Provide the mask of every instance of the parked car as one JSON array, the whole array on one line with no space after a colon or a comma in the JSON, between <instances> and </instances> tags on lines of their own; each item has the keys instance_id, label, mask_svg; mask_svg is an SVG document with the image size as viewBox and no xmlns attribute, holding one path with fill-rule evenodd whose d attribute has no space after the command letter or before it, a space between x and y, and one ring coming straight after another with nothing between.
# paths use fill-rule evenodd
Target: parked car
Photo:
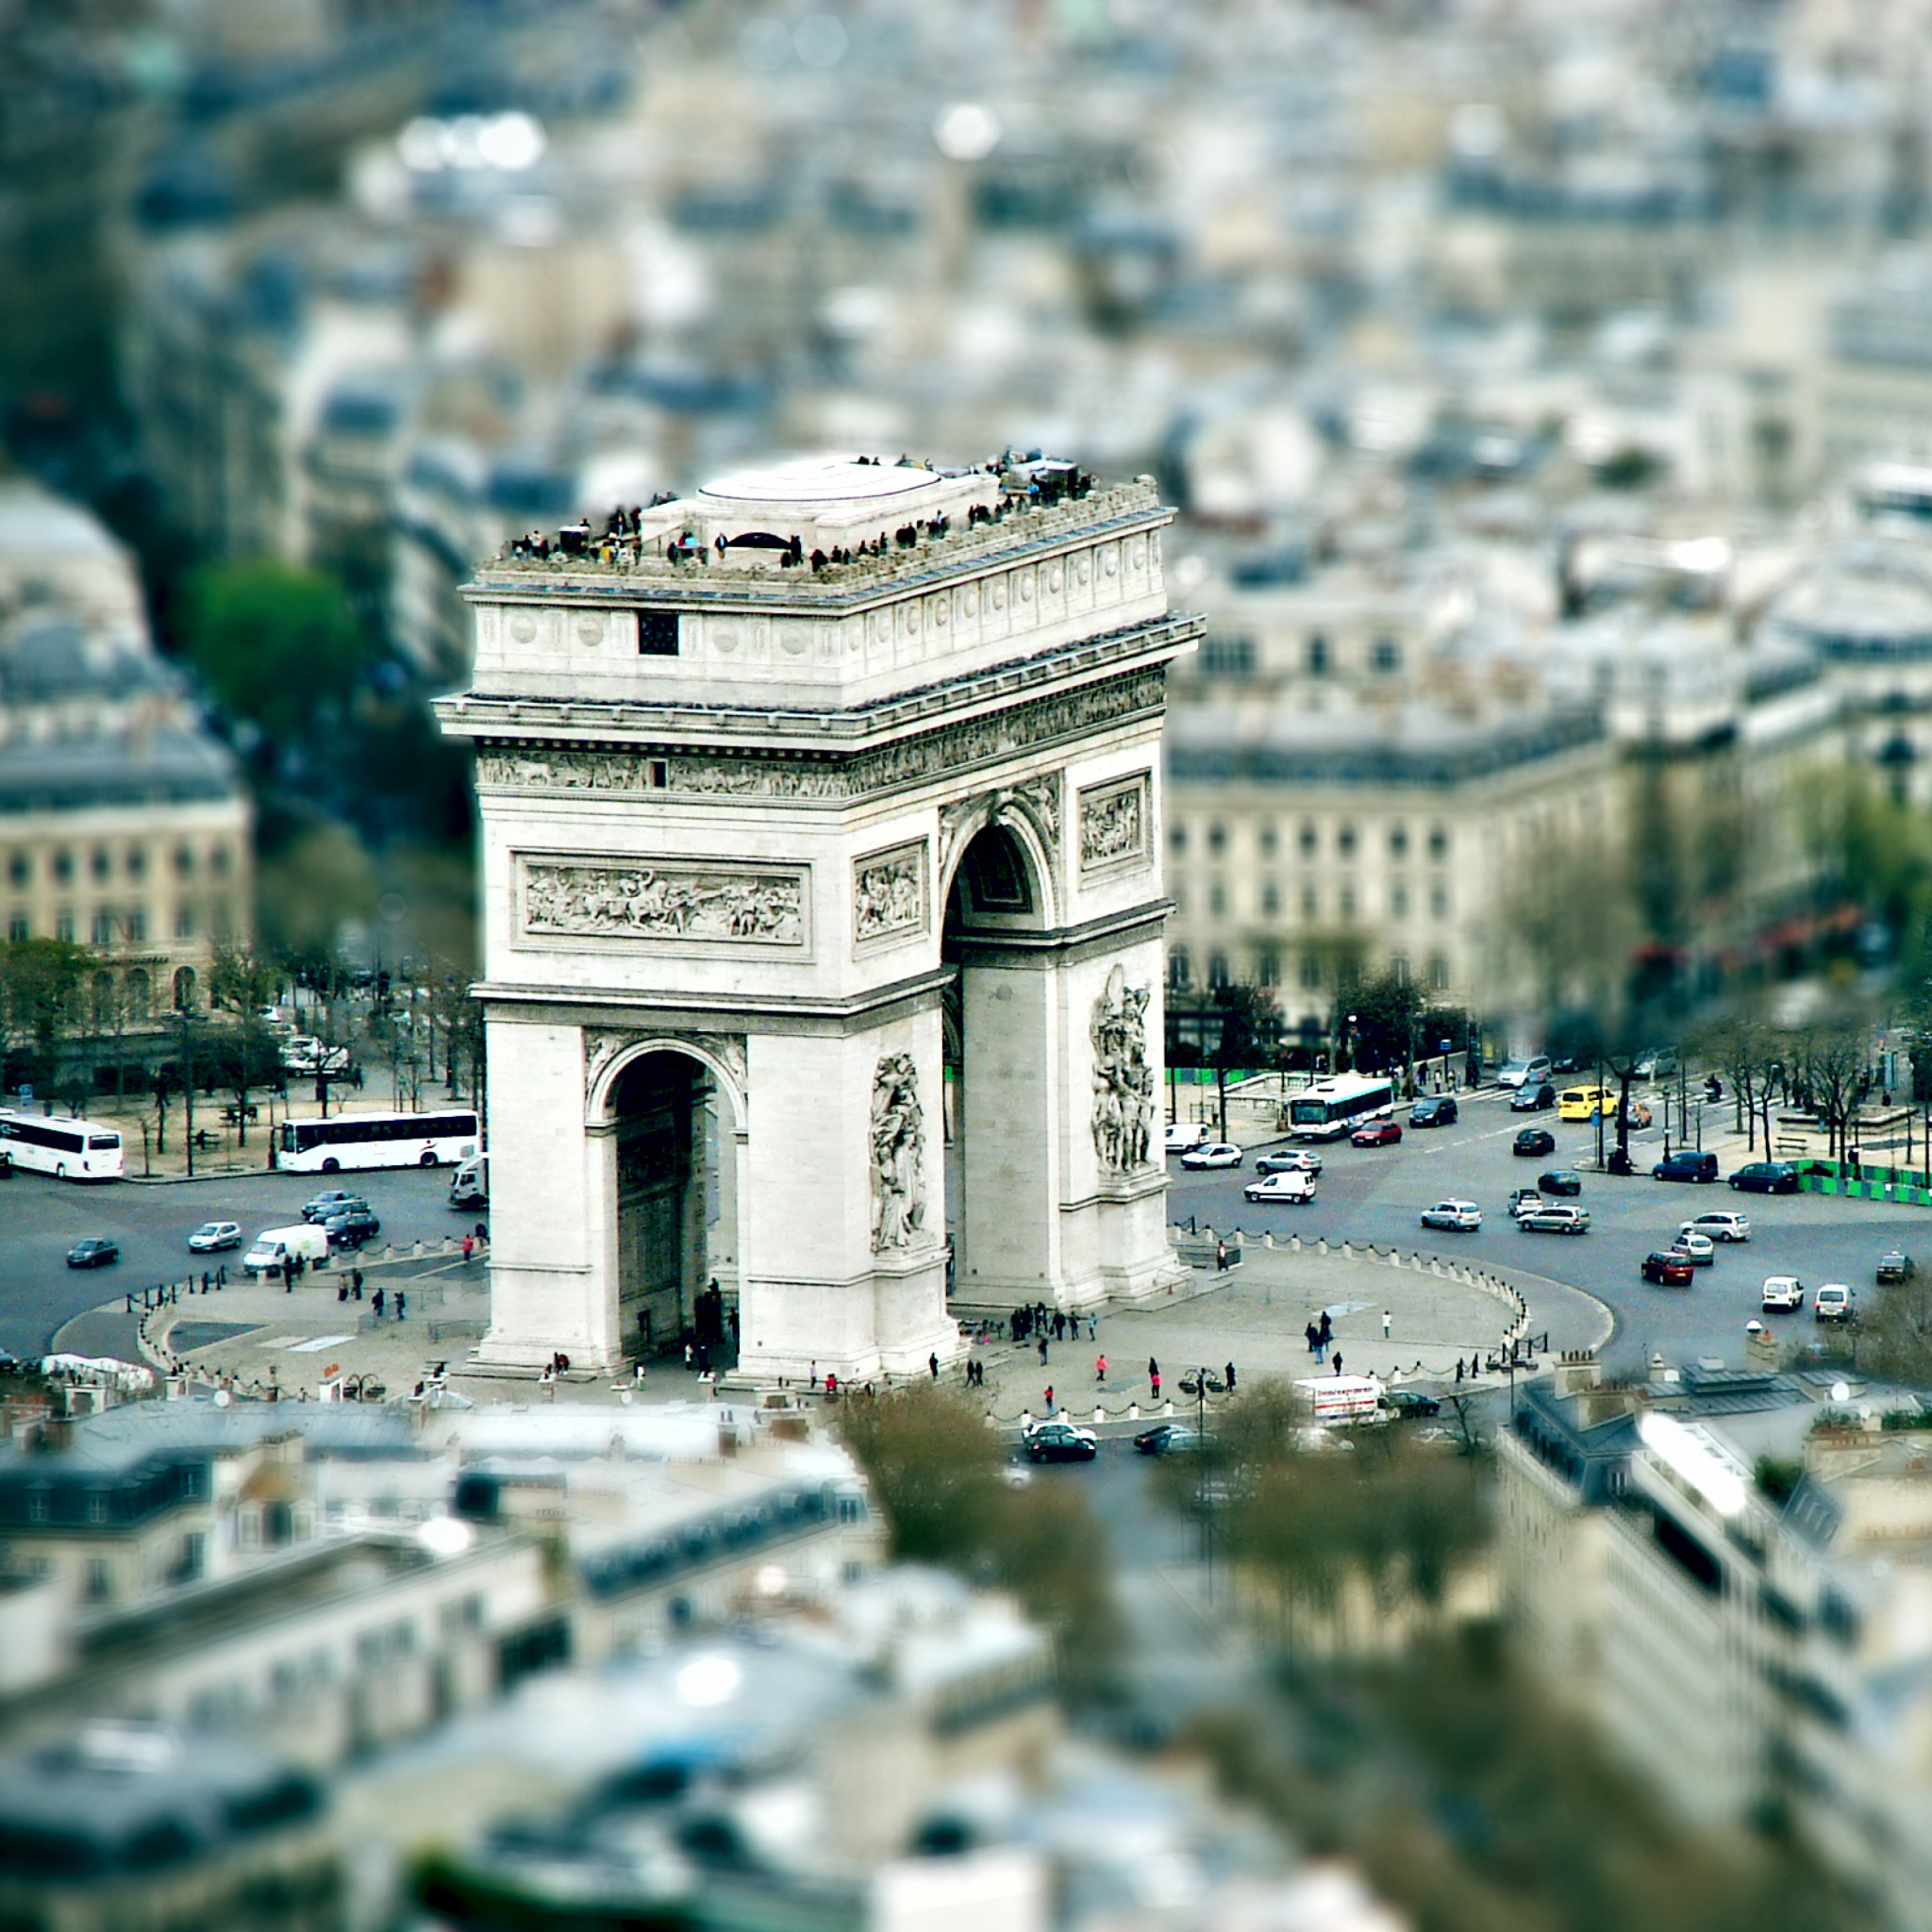
<instances>
[{"instance_id":1,"label":"parked car","mask_svg":"<svg viewBox=\"0 0 1932 1932\"><path fill-rule=\"evenodd\" d=\"M1537 1184L1540 1191L1545 1195L1573 1197L1580 1195L1584 1188L1581 1174L1573 1170L1552 1170L1540 1174Z\"/></svg>"},{"instance_id":2,"label":"parked car","mask_svg":"<svg viewBox=\"0 0 1932 1932\"><path fill-rule=\"evenodd\" d=\"M92 1268L119 1262L122 1254L116 1241L105 1238L89 1238L76 1241L66 1254L66 1265L72 1269Z\"/></svg>"},{"instance_id":3,"label":"parked car","mask_svg":"<svg viewBox=\"0 0 1932 1932\"><path fill-rule=\"evenodd\" d=\"M1415 1101L1408 1115L1408 1126L1417 1128L1453 1124L1458 1118L1457 1103L1452 1095L1424 1095Z\"/></svg>"},{"instance_id":4,"label":"parked car","mask_svg":"<svg viewBox=\"0 0 1932 1932\"><path fill-rule=\"evenodd\" d=\"M209 1221L201 1224L190 1235L188 1244L191 1252L200 1253L217 1252L240 1247L242 1238L240 1224L224 1221Z\"/></svg>"},{"instance_id":5,"label":"parked car","mask_svg":"<svg viewBox=\"0 0 1932 1932\"><path fill-rule=\"evenodd\" d=\"M1400 1420L1431 1418L1438 1414L1441 1406L1440 1399L1422 1391L1407 1389L1386 1390L1380 1398L1381 1409Z\"/></svg>"},{"instance_id":6,"label":"parked car","mask_svg":"<svg viewBox=\"0 0 1932 1932\"><path fill-rule=\"evenodd\" d=\"M1391 1117L1367 1121L1352 1132L1350 1139L1353 1144L1359 1147L1373 1147L1399 1143L1404 1136L1401 1124Z\"/></svg>"},{"instance_id":7,"label":"parked car","mask_svg":"<svg viewBox=\"0 0 1932 1932\"><path fill-rule=\"evenodd\" d=\"M1673 1246L1695 1266L1708 1266L1714 1263L1715 1246L1709 1236L1694 1231L1681 1231Z\"/></svg>"},{"instance_id":8,"label":"parked car","mask_svg":"<svg viewBox=\"0 0 1932 1932\"><path fill-rule=\"evenodd\" d=\"M1550 1080L1554 1070L1550 1059L1546 1055L1513 1058L1505 1062L1495 1074L1498 1084L1507 1089L1520 1091L1525 1085L1536 1086Z\"/></svg>"},{"instance_id":9,"label":"parked car","mask_svg":"<svg viewBox=\"0 0 1932 1932\"><path fill-rule=\"evenodd\" d=\"M1165 1152L1172 1154L1184 1154L1208 1143L1212 1138L1209 1127L1204 1123L1173 1122L1167 1124L1165 1131Z\"/></svg>"},{"instance_id":10,"label":"parked car","mask_svg":"<svg viewBox=\"0 0 1932 1932\"><path fill-rule=\"evenodd\" d=\"M1761 1309L1767 1312L1793 1312L1803 1309L1806 1291L1802 1279L1790 1275L1774 1275L1764 1279L1761 1293Z\"/></svg>"},{"instance_id":11,"label":"parked car","mask_svg":"<svg viewBox=\"0 0 1932 1932\"><path fill-rule=\"evenodd\" d=\"M1551 1232L1571 1235L1583 1235L1589 1231L1590 1218L1586 1210L1563 1204L1546 1204L1519 1214L1516 1221L1519 1227L1526 1231Z\"/></svg>"},{"instance_id":12,"label":"parked car","mask_svg":"<svg viewBox=\"0 0 1932 1932\"><path fill-rule=\"evenodd\" d=\"M1915 1278L1916 1267L1910 1257L1903 1251L1895 1249L1881 1256L1876 1267L1876 1283L1881 1286L1902 1284Z\"/></svg>"},{"instance_id":13,"label":"parked car","mask_svg":"<svg viewBox=\"0 0 1932 1932\"><path fill-rule=\"evenodd\" d=\"M1820 1286L1813 1296L1813 1313L1816 1321L1844 1324L1854 1320L1857 1312L1853 1291L1849 1285L1839 1283L1827 1283Z\"/></svg>"},{"instance_id":14,"label":"parked car","mask_svg":"<svg viewBox=\"0 0 1932 1932\"><path fill-rule=\"evenodd\" d=\"M1762 1161L1747 1163L1728 1176L1728 1184L1734 1191L1793 1195L1799 1190L1799 1173L1795 1166L1784 1162Z\"/></svg>"},{"instance_id":15,"label":"parked car","mask_svg":"<svg viewBox=\"0 0 1932 1932\"><path fill-rule=\"evenodd\" d=\"M1740 1243L1748 1241L1751 1233L1751 1224L1747 1216L1740 1212L1729 1210L1715 1210L1690 1218L1680 1224L1680 1233L1701 1233L1712 1241L1729 1243Z\"/></svg>"},{"instance_id":16,"label":"parked car","mask_svg":"<svg viewBox=\"0 0 1932 1932\"><path fill-rule=\"evenodd\" d=\"M1649 1080L1658 1080L1674 1076L1678 1070L1678 1060L1674 1050L1667 1048L1652 1048L1644 1051L1640 1057L1633 1070L1635 1077Z\"/></svg>"},{"instance_id":17,"label":"parked car","mask_svg":"<svg viewBox=\"0 0 1932 1932\"><path fill-rule=\"evenodd\" d=\"M380 1232L381 1224L376 1215L365 1206L356 1206L331 1216L323 1224L328 1243L333 1248L358 1248Z\"/></svg>"},{"instance_id":18,"label":"parked car","mask_svg":"<svg viewBox=\"0 0 1932 1932\"><path fill-rule=\"evenodd\" d=\"M304 1204L300 1211L303 1221L321 1224L330 1216L352 1207L369 1208L367 1201L344 1190L334 1189L322 1191Z\"/></svg>"},{"instance_id":19,"label":"parked car","mask_svg":"<svg viewBox=\"0 0 1932 1932\"><path fill-rule=\"evenodd\" d=\"M1162 1423L1139 1434L1131 1440L1137 1453L1147 1456L1158 1456L1194 1453L1204 1446L1204 1439L1193 1427L1174 1423Z\"/></svg>"},{"instance_id":20,"label":"parked car","mask_svg":"<svg viewBox=\"0 0 1932 1932\"><path fill-rule=\"evenodd\" d=\"M1694 1271L1688 1256L1676 1249L1652 1251L1645 1257L1641 1268L1641 1279L1654 1285L1689 1288L1693 1282Z\"/></svg>"},{"instance_id":21,"label":"parked car","mask_svg":"<svg viewBox=\"0 0 1932 1932\"><path fill-rule=\"evenodd\" d=\"M1300 1148L1280 1149L1258 1157L1254 1164L1256 1173L1264 1176L1279 1173L1299 1172L1313 1176L1320 1176L1324 1165L1322 1158L1310 1150Z\"/></svg>"},{"instance_id":22,"label":"parked car","mask_svg":"<svg viewBox=\"0 0 1932 1932\"><path fill-rule=\"evenodd\" d=\"M1288 1171L1274 1174L1246 1184L1241 1192L1248 1202L1264 1205L1272 1203L1300 1205L1310 1203L1317 1197L1317 1184L1313 1176L1299 1171Z\"/></svg>"},{"instance_id":23,"label":"parked car","mask_svg":"<svg viewBox=\"0 0 1932 1932\"><path fill-rule=\"evenodd\" d=\"M1422 1226L1460 1231L1473 1231L1480 1228L1482 1220L1481 1210L1474 1202L1457 1199L1448 1199L1438 1202L1422 1212L1421 1223Z\"/></svg>"},{"instance_id":24,"label":"parked car","mask_svg":"<svg viewBox=\"0 0 1932 1932\"><path fill-rule=\"evenodd\" d=\"M1718 1177L1718 1163L1714 1153L1678 1148L1652 1168L1653 1177L1660 1180L1701 1183L1714 1182Z\"/></svg>"},{"instance_id":25,"label":"parked car","mask_svg":"<svg viewBox=\"0 0 1932 1932\"><path fill-rule=\"evenodd\" d=\"M1557 1106L1557 1088L1546 1079L1519 1087L1512 1096L1509 1104L1511 1111L1527 1112L1548 1109Z\"/></svg>"},{"instance_id":26,"label":"parked car","mask_svg":"<svg viewBox=\"0 0 1932 1932\"><path fill-rule=\"evenodd\" d=\"M1213 1169L1237 1169L1242 1165L1244 1155L1241 1146L1224 1142L1211 1142L1193 1149L1180 1157L1183 1169L1194 1171Z\"/></svg>"},{"instance_id":27,"label":"parked car","mask_svg":"<svg viewBox=\"0 0 1932 1932\"><path fill-rule=\"evenodd\" d=\"M1554 1135L1545 1128L1525 1128L1516 1133L1512 1144L1512 1155L1519 1157L1544 1157L1554 1153L1557 1145Z\"/></svg>"},{"instance_id":28,"label":"parked car","mask_svg":"<svg viewBox=\"0 0 1932 1932\"><path fill-rule=\"evenodd\" d=\"M1513 1191L1508 1200L1508 1208L1512 1216L1520 1219L1523 1214L1544 1205L1542 1197L1535 1189L1524 1187Z\"/></svg>"},{"instance_id":29,"label":"parked car","mask_svg":"<svg viewBox=\"0 0 1932 1932\"><path fill-rule=\"evenodd\" d=\"M1022 1447L1028 1459L1037 1463L1093 1460L1097 1455L1097 1436L1094 1430L1057 1421L1044 1421L1032 1424L1022 1434Z\"/></svg>"}]
</instances>

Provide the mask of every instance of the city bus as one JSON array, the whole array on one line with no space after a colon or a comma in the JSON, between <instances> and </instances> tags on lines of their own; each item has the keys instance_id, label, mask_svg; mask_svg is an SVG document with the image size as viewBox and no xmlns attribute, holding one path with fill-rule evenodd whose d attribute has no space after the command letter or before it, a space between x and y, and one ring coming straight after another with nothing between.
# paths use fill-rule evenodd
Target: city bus
<instances>
[{"instance_id":1,"label":"city bus","mask_svg":"<svg viewBox=\"0 0 1932 1932\"><path fill-rule=\"evenodd\" d=\"M275 1167L286 1171L333 1173L343 1170L446 1165L469 1159L480 1150L478 1114L467 1109L427 1113L347 1112L329 1119L296 1120L280 1123L275 1131Z\"/></svg>"},{"instance_id":2,"label":"city bus","mask_svg":"<svg viewBox=\"0 0 1932 1932\"><path fill-rule=\"evenodd\" d=\"M1359 1122L1372 1115L1393 1109L1394 1089L1389 1076L1341 1075L1327 1079L1292 1097L1289 1107L1289 1122L1293 1138L1304 1141L1332 1141L1343 1139Z\"/></svg>"},{"instance_id":3,"label":"city bus","mask_svg":"<svg viewBox=\"0 0 1932 1932\"><path fill-rule=\"evenodd\" d=\"M13 1110L0 1110L0 1146L16 1168L49 1173L67 1180L119 1180L125 1174L123 1140L117 1129L79 1118L60 1119Z\"/></svg>"}]
</instances>

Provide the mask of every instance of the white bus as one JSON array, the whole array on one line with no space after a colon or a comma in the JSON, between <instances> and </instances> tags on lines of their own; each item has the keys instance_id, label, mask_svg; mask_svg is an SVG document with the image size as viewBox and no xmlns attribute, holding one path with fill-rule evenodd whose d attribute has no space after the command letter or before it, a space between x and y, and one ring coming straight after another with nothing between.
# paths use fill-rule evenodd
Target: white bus
<instances>
[{"instance_id":1,"label":"white bus","mask_svg":"<svg viewBox=\"0 0 1932 1932\"><path fill-rule=\"evenodd\" d=\"M276 1127L275 1166L286 1171L333 1173L345 1170L443 1165L469 1159L480 1150L478 1117L473 1109L430 1113L348 1112L329 1119L286 1121Z\"/></svg>"},{"instance_id":2,"label":"white bus","mask_svg":"<svg viewBox=\"0 0 1932 1932\"><path fill-rule=\"evenodd\" d=\"M0 1147L18 1168L53 1174L58 1177L76 1180L118 1180L125 1173L123 1141L119 1130L82 1119L60 1119L12 1110L0 1110Z\"/></svg>"},{"instance_id":3,"label":"white bus","mask_svg":"<svg viewBox=\"0 0 1932 1932\"><path fill-rule=\"evenodd\" d=\"M1341 1075L1325 1080L1292 1097L1288 1110L1292 1138L1307 1141L1341 1140L1366 1117L1393 1109L1394 1089L1389 1076Z\"/></svg>"}]
</instances>

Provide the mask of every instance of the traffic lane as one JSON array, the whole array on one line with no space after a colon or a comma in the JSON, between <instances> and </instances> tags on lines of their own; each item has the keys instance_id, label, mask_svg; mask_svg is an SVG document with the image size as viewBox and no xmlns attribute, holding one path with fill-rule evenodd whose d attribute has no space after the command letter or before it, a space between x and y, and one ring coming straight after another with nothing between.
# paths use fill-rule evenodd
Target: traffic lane
<instances>
[{"instance_id":1,"label":"traffic lane","mask_svg":"<svg viewBox=\"0 0 1932 1932\"><path fill-rule=\"evenodd\" d=\"M301 1205L327 1185L351 1187L368 1199L383 1225L376 1243L433 1241L466 1231L479 1217L475 1209L451 1210L447 1201L449 1171L411 1168L334 1176L275 1173L175 1185L79 1184L22 1172L0 1185L0 1347L21 1357L44 1353L57 1330L74 1315L138 1290L226 1265L234 1274L241 1251L207 1256L190 1254L187 1238L206 1220L233 1220L242 1226L244 1242L261 1229L298 1222ZM124 1252L119 1263L86 1271L65 1267L65 1253L76 1241L95 1235L116 1240Z\"/></svg>"}]
</instances>

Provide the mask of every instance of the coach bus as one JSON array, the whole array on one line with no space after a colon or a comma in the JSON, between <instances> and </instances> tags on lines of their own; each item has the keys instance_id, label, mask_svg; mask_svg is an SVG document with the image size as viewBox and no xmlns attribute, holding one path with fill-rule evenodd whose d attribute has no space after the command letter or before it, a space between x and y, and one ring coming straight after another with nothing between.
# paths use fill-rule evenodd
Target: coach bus
<instances>
[{"instance_id":1,"label":"coach bus","mask_svg":"<svg viewBox=\"0 0 1932 1932\"><path fill-rule=\"evenodd\" d=\"M469 1159L480 1150L479 1118L473 1109L427 1113L347 1112L331 1118L287 1121L276 1127L275 1166L286 1171L333 1173L344 1170L447 1165Z\"/></svg>"},{"instance_id":2,"label":"coach bus","mask_svg":"<svg viewBox=\"0 0 1932 1932\"><path fill-rule=\"evenodd\" d=\"M13 1110L0 1110L0 1146L16 1168L49 1173L63 1179L106 1181L121 1179L125 1174L123 1140L117 1129L78 1118L61 1119Z\"/></svg>"},{"instance_id":3,"label":"coach bus","mask_svg":"<svg viewBox=\"0 0 1932 1932\"><path fill-rule=\"evenodd\" d=\"M1366 1117L1393 1109L1394 1090L1390 1077L1342 1075L1330 1078L1292 1097L1288 1109L1292 1137L1302 1141L1341 1140Z\"/></svg>"}]
</instances>

